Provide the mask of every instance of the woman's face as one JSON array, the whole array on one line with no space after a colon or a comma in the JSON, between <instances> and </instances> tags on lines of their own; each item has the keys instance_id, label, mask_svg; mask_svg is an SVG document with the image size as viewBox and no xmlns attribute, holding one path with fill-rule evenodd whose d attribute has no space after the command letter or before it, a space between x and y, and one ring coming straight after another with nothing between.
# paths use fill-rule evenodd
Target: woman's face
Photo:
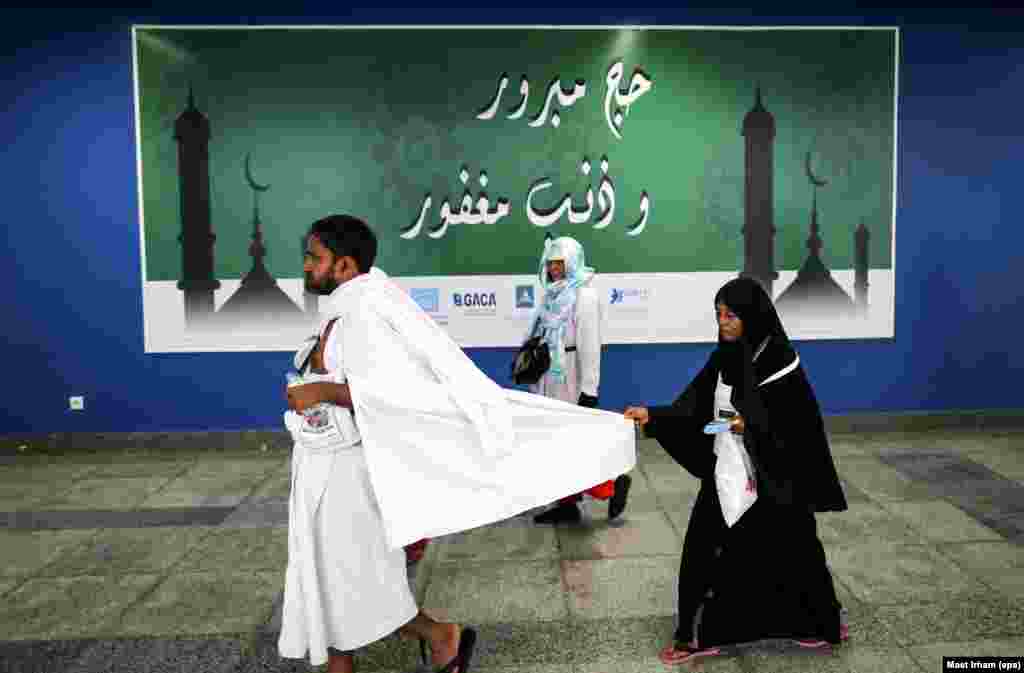
<instances>
[{"instance_id":1,"label":"woman's face","mask_svg":"<svg viewBox=\"0 0 1024 673\"><path fill-rule=\"evenodd\" d=\"M565 262L562 260L552 260L547 262L547 270L548 276L551 282L557 282L561 280L565 277Z\"/></svg>"},{"instance_id":2,"label":"woman's face","mask_svg":"<svg viewBox=\"0 0 1024 673\"><path fill-rule=\"evenodd\" d=\"M720 335L723 340L729 342L733 342L739 339L743 333L743 326L742 321L728 306L723 303L718 303L716 307L716 316L719 328Z\"/></svg>"}]
</instances>

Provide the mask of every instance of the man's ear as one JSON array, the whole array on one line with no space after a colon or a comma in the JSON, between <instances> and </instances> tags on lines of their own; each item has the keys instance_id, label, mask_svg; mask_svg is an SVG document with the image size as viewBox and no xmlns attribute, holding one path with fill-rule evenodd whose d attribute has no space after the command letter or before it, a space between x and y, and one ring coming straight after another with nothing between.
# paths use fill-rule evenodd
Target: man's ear
<instances>
[{"instance_id":1,"label":"man's ear","mask_svg":"<svg viewBox=\"0 0 1024 673\"><path fill-rule=\"evenodd\" d=\"M335 269L336 277L347 281L360 274L358 264L352 256L345 255L339 257L336 262Z\"/></svg>"},{"instance_id":2,"label":"man's ear","mask_svg":"<svg viewBox=\"0 0 1024 673\"><path fill-rule=\"evenodd\" d=\"M346 258L343 256L335 256L331 266L331 273L335 280L342 280L344 277L346 266Z\"/></svg>"}]
</instances>

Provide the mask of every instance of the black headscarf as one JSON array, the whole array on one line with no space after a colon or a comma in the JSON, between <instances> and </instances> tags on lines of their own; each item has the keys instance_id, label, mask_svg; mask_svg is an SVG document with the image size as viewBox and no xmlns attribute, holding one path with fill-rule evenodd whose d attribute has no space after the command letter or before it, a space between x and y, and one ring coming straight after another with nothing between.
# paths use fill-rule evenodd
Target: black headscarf
<instances>
[{"instance_id":1,"label":"black headscarf","mask_svg":"<svg viewBox=\"0 0 1024 673\"><path fill-rule=\"evenodd\" d=\"M726 283L715 296L715 302L725 304L743 321L743 335L735 342L720 341L707 364L670 407L651 407L647 432L658 440L670 455L694 475L703 480L714 479L715 459L712 437L703 433L703 426L712 419L718 375L733 388L730 399L745 421L744 444L757 472L759 498L778 504L807 506L814 511L844 511L847 505L832 457L819 405L802 366L798 364L793 370L770 385L761 387L765 380L793 364L797 356L767 293L753 279L739 278ZM756 363L752 358L760 350Z\"/></svg>"},{"instance_id":2,"label":"black headscarf","mask_svg":"<svg viewBox=\"0 0 1024 673\"><path fill-rule=\"evenodd\" d=\"M742 320L742 336L735 342L724 341L720 333L716 355L724 383L733 386L743 384L745 376L752 375L752 360L760 349L764 349L759 357L759 364L767 365L768 371L777 371L792 361L793 349L772 302L769 296L758 282L750 278L736 278L725 284L715 295L715 305L724 304Z\"/></svg>"}]
</instances>

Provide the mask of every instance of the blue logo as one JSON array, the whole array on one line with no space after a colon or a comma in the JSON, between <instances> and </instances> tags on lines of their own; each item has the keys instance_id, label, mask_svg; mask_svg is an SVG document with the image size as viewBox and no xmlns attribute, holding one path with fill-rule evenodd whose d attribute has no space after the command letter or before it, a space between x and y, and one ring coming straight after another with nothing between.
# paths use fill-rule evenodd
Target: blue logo
<instances>
[{"instance_id":1,"label":"blue logo","mask_svg":"<svg viewBox=\"0 0 1024 673\"><path fill-rule=\"evenodd\" d=\"M645 288L613 288L610 292L610 305L647 301L650 291Z\"/></svg>"},{"instance_id":2,"label":"blue logo","mask_svg":"<svg viewBox=\"0 0 1024 673\"><path fill-rule=\"evenodd\" d=\"M440 297L438 288L413 288L410 292L412 299L425 311L429 313L437 313L439 310Z\"/></svg>"},{"instance_id":3,"label":"blue logo","mask_svg":"<svg viewBox=\"0 0 1024 673\"><path fill-rule=\"evenodd\" d=\"M516 308L533 308L535 305L535 300L534 287L531 285L521 285L516 287L515 304Z\"/></svg>"},{"instance_id":4,"label":"blue logo","mask_svg":"<svg viewBox=\"0 0 1024 673\"><path fill-rule=\"evenodd\" d=\"M469 292L461 293L457 292L453 294L453 302L454 306L462 308L493 308L497 305L495 292Z\"/></svg>"}]
</instances>

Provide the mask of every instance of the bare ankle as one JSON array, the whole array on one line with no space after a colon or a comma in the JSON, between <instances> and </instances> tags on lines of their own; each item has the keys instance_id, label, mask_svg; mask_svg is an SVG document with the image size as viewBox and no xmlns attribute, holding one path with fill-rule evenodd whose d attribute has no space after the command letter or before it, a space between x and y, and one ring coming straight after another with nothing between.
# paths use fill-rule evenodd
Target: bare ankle
<instances>
[{"instance_id":1,"label":"bare ankle","mask_svg":"<svg viewBox=\"0 0 1024 673\"><path fill-rule=\"evenodd\" d=\"M354 659L351 653L342 653L334 651L328 651L328 664L327 673L354 673Z\"/></svg>"}]
</instances>

